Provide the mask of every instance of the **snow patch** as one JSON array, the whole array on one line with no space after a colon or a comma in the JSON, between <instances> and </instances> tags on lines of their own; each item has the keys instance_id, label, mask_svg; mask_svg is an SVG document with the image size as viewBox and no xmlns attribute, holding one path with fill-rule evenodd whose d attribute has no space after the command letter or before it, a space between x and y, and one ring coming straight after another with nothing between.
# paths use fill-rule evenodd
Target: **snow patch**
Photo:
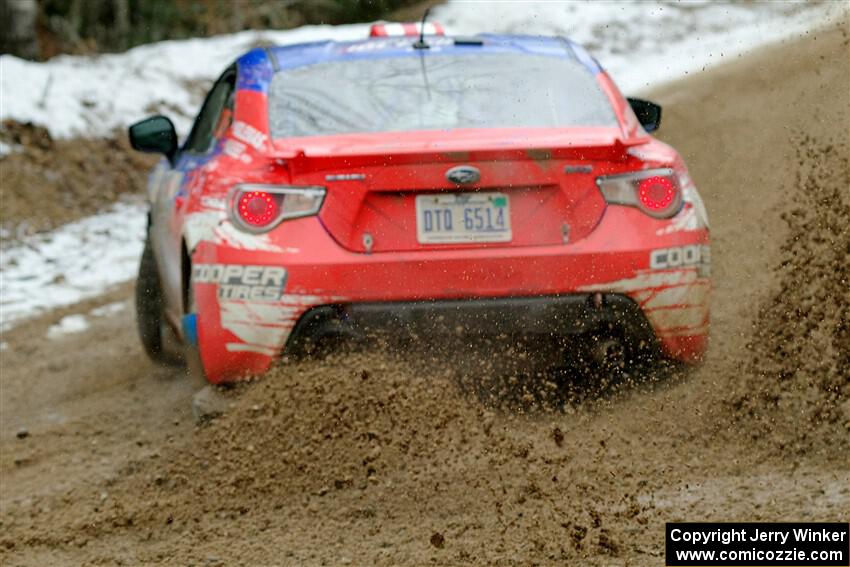
<instances>
[{"instance_id":1,"label":"snow patch","mask_svg":"<svg viewBox=\"0 0 850 567\"><path fill-rule=\"evenodd\" d=\"M2 157L13 153L17 153L22 150L22 146L18 144L11 144L1 141L0 142L0 157Z\"/></svg>"},{"instance_id":2,"label":"snow patch","mask_svg":"<svg viewBox=\"0 0 850 567\"><path fill-rule=\"evenodd\" d=\"M89 328L89 324L85 316L81 314L75 314L63 317L60 322L49 327L47 334L47 338L52 339L56 339L68 334L83 332Z\"/></svg>"},{"instance_id":3,"label":"snow patch","mask_svg":"<svg viewBox=\"0 0 850 567\"><path fill-rule=\"evenodd\" d=\"M65 225L54 231L25 238L22 243L3 248L0 258L0 330L5 330L18 320L29 317L100 294L112 286L135 278L143 245L146 221L146 206L140 203L118 202L103 213Z\"/></svg>"},{"instance_id":4,"label":"snow patch","mask_svg":"<svg viewBox=\"0 0 850 567\"><path fill-rule=\"evenodd\" d=\"M127 307L127 302L116 302L108 304L92 309L88 314L95 317L107 317L124 311Z\"/></svg>"}]
</instances>

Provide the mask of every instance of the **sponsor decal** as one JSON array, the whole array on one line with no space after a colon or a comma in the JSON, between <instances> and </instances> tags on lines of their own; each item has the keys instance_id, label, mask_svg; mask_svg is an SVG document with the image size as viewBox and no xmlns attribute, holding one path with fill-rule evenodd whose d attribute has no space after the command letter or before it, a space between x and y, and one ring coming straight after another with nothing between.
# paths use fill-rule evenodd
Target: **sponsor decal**
<instances>
[{"instance_id":1,"label":"sponsor decal","mask_svg":"<svg viewBox=\"0 0 850 567\"><path fill-rule=\"evenodd\" d=\"M235 121L232 126L233 136L239 140L244 142L259 150L263 149L266 139L266 135L251 125L242 121Z\"/></svg>"},{"instance_id":2,"label":"sponsor decal","mask_svg":"<svg viewBox=\"0 0 850 567\"><path fill-rule=\"evenodd\" d=\"M653 269L664 269L685 267L706 264L710 264L710 247L706 245L689 245L687 246L667 248L654 250L650 252L650 267Z\"/></svg>"},{"instance_id":3,"label":"sponsor decal","mask_svg":"<svg viewBox=\"0 0 850 567\"><path fill-rule=\"evenodd\" d=\"M240 159L244 152L246 148L245 144L236 140L229 138L225 140L223 148L223 153L228 156L235 159Z\"/></svg>"},{"instance_id":4,"label":"sponsor decal","mask_svg":"<svg viewBox=\"0 0 850 567\"><path fill-rule=\"evenodd\" d=\"M192 279L194 283L218 285L218 299L223 300L244 300L270 302L280 300L287 278L287 272L285 268L276 266L263 266L228 264L198 264L193 267Z\"/></svg>"},{"instance_id":5,"label":"sponsor decal","mask_svg":"<svg viewBox=\"0 0 850 567\"><path fill-rule=\"evenodd\" d=\"M329 174L325 176L326 181L339 181L362 180L366 178L365 174L359 173L352 173L350 174Z\"/></svg>"}]
</instances>

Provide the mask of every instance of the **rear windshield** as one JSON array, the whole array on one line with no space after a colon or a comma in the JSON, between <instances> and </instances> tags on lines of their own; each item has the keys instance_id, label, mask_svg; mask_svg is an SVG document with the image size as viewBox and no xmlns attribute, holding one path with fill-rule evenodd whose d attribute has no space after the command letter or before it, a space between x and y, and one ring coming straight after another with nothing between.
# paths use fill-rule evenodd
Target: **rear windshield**
<instances>
[{"instance_id":1,"label":"rear windshield","mask_svg":"<svg viewBox=\"0 0 850 567\"><path fill-rule=\"evenodd\" d=\"M269 96L270 131L274 138L326 135L349 133L466 128L604 126L616 126L617 122L608 100L592 74L579 63L571 59L522 54L424 55L329 62L280 71L272 79Z\"/></svg>"}]
</instances>

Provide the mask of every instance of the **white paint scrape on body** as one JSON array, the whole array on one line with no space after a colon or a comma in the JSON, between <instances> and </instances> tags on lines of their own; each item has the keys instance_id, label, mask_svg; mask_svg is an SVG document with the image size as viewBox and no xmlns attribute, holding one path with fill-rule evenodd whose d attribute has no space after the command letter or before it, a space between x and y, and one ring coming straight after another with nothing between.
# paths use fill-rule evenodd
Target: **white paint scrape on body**
<instances>
[{"instance_id":1,"label":"white paint scrape on body","mask_svg":"<svg viewBox=\"0 0 850 567\"><path fill-rule=\"evenodd\" d=\"M640 306L658 336L671 336L703 334L707 332L709 316L708 300L710 292L710 281L704 278L699 278L696 268L684 268L668 270L648 270L638 273L635 277L599 284L579 287L577 291L600 291L623 294L629 296Z\"/></svg>"},{"instance_id":2,"label":"white paint scrape on body","mask_svg":"<svg viewBox=\"0 0 850 567\"><path fill-rule=\"evenodd\" d=\"M214 230L211 241L216 244L225 245L242 250L271 252L282 253L284 250L272 242L268 234L252 234L239 229L232 224L230 221L220 223Z\"/></svg>"},{"instance_id":3,"label":"white paint scrape on body","mask_svg":"<svg viewBox=\"0 0 850 567\"><path fill-rule=\"evenodd\" d=\"M184 235L187 247L190 253L195 249L200 242L205 241L215 242L215 230L218 225L226 219L226 214L222 210L214 209L196 212L187 215L184 226Z\"/></svg>"},{"instance_id":4,"label":"white paint scrape on body","mask_svg":"<svg viewBox=\"0 0 850 567\"><path fill-rule=\"evenodd\" d=\"M284 294L277 303L239 300L219 300L221 327L234 334L241 342L230 342L225 345L229 352L253 352L269 356L276 356L281 352L295 324L302 313L311 307L329 303L339 299L326 296L291 294Z\"/></svg>"},{"instance_id":5,"label":"white paint scrape on body","mask_svg":"<svg viewBox=\"0 0 850 567\"><path fill-rule=\"evenodd\" d=\"M269 234L257 234L249 233L234 226L228 218L226 199L219 197L202 197L201 202L202 210L191 213L187 215L184 227L184 235L190 253L203 241L249 251L260 251L281 253L292 252L290 248L285 249L272 243Z\"/></svg>"}]
</instances>

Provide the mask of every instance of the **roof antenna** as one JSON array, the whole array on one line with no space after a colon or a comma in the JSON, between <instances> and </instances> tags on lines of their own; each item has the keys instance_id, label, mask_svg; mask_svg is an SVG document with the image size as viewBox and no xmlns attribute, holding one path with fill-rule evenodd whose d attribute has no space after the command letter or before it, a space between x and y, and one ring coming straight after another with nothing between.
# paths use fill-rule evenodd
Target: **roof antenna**
<instances>
[{"instance_id":1,"label":"roof antenna","mask_svg":"<svg viewBox=\"0 0 850 567\"><path fill-rule=\"evenodd\" d=\"M420 25L420 35L418 41L413 44L413 49L429 49L430 46L424 41L425 25L428 16L430 11L430 7L425 9Z\"/></svg>"}]
</instances>

